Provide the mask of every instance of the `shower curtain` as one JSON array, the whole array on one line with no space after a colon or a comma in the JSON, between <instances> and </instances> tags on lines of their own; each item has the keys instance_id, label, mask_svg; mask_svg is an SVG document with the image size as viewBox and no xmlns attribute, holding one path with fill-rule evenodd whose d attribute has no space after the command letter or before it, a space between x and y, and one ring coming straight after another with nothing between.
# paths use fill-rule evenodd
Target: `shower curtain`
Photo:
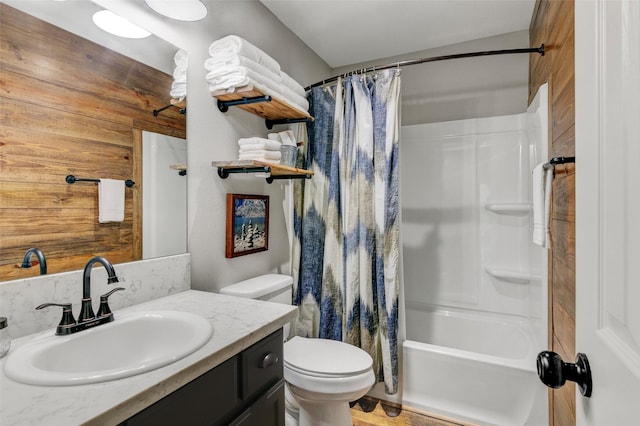
<instances>
[{"instance_id":1,"label":"shower curtain","mask_svg":"<svg viewBox=\"0 0 640 426\"><path fill-rule=\"evenodd\" d=\"M294 192L294 229L296 238L293 245L292 268L294 279L294 303L299 306L299 315L293 334L344 341L364 349L372 356L378 381L384 381L386 393L397 393L398 365L397 329L398 324L399 248L398 162L400 70L386 70L371 76L354 75L341 79L331 86L313 88L309 96L310 112L316 120L308 126L308 145L306 151L306 164L315 173L312 179L296 181Z\"/></svg>"}]
</instances>

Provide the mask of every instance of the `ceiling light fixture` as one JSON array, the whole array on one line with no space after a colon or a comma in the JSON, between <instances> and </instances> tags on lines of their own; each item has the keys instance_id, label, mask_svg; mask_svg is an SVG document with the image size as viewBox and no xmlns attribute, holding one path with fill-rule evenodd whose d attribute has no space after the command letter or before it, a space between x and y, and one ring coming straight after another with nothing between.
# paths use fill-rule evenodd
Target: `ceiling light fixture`
<instances>
[{"instance_id":1,"label":"ceiling light fixture","mask_svg":"<svg viewBox=\"0 0 640 426\"><path fill-rule=\"evenodd\" d=\"M133 38L138 39L147 37L151 35L151 33L147 31L114 13L108 10L103 10L95 13L93 16L93 22L101 29L114 35L125 38Z\"/></svg>"},{"instance_id":2,"label":"ceiling light fixture","mask_svg":"<svg viewBox=\"0 0 640 426\"><path fill-rule=\"evenodd\" d=\"M207 14L207 7L199 0L145 0L145 3L156 12L172 19L183 21L197 21L203 19Z\"/></svg>"}]
</instances>

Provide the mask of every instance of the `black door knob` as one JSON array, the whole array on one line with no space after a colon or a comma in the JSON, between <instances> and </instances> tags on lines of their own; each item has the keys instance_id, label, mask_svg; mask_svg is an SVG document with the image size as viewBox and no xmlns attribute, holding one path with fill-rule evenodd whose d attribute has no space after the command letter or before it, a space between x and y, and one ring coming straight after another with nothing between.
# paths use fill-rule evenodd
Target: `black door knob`
<instances>
[{"instance_id":1,"label":"black door knob","mask_svg":"<svg viewBox=\"0 0 640 426\"><path fill-rule=\"evenodd\" d=\"M592 392L592 378L589 363L586 355L578 352L575 363L566 363L562 360L561 356L554 352L545 351L538 354L537 359L537 370L540 380L549 387L556 389L562 387L567 380L575 382L577 384L582 395L586 397L590 397Z\"/></svg>"}]
</instances>

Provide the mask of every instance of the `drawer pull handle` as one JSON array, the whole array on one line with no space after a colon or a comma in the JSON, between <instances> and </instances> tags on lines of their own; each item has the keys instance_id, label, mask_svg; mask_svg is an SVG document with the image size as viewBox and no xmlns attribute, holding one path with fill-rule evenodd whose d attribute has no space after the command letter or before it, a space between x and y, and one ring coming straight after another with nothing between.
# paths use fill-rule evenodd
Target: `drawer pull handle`
<instances>
[{"instance_id":1,"label":"drawer pull handle","mask_svg":"<svg viewBox=\"0 0 640 426\"><path fill-rule=\"evenodd\" d=\"M267 368L275 364L279 361L279 359L277 355L273 353L267 353L262 360L260 367L261 368Z\"/></svg>"}]
</instances>

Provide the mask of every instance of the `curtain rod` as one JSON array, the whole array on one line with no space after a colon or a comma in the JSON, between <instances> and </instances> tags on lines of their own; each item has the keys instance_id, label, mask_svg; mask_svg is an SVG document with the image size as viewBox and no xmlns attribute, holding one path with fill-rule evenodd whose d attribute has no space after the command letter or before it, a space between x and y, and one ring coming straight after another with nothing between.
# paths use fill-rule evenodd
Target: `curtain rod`
<instances>
[{"instance_id":1,"label":"curtain rod","mask_svg":"<svg viewBox=\"0 0 640 426\"><path fill-rule=\"evenodd\" d=\"M537 53L544 57L545 52L543 44L539 46L541 47L500 50L484 51L464 53L424 58L413 60L409 60L401 61L379 66L374 66L337 75L306 87L305 91L309 90L312 88L324 85L324 84L336 81L339 77L344 76L364 73L404 66L420 64L428 62L433 62L447 60L473 57L525 53Z\"/></svg>"}]
</instances>

